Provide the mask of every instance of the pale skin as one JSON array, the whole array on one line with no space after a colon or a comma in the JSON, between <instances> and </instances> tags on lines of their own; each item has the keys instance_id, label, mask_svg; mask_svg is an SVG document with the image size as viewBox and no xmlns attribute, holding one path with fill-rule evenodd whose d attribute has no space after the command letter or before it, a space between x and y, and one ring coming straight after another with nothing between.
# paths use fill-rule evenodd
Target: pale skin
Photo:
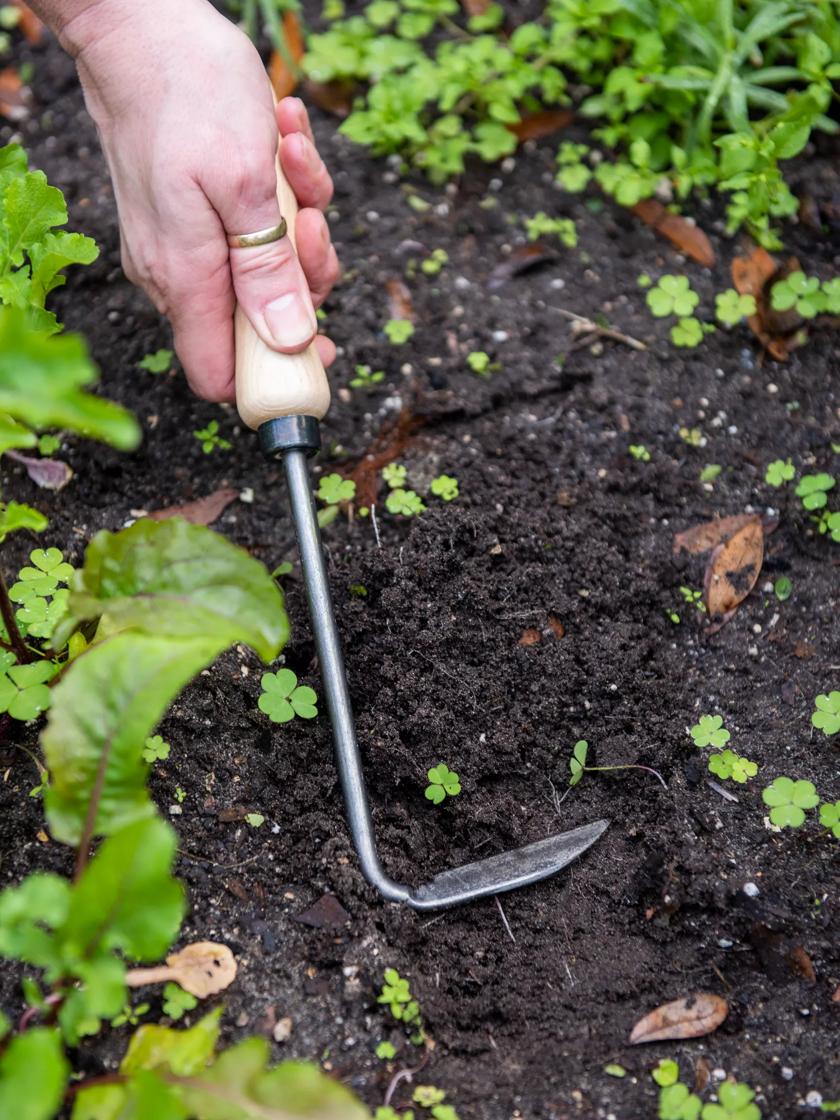
<instances>
[{"instance_id":1,"label":"pale skin","mask_svg":"<svg viewBox=\"0 0 840 1120\"><path fill-rule=\"evenodd\" d=\"M299 98L287 97L276 106L262 62L248 38L205 0L30 0L30 4L75 58L88 109L95 121L111 174L119 216L123 266L128 278L142 287L173 326L175 346L190 385L200 397L217 402L234 401L233 309L237 300L260 336L271 348L291 354L305 349L316 335L315 313L339 276L339 265L324 213L333 193L332 181L316 149L306 110ZM229 248L226 235L250 233L276 225L281 220L276 197L275 160L278 144L283 171L301 206L296 225L297 256L288 237L258 248ZM335 347L329 339L317 335L316 343L325 365L335 358Z\"/></svg>"}]
</instances>

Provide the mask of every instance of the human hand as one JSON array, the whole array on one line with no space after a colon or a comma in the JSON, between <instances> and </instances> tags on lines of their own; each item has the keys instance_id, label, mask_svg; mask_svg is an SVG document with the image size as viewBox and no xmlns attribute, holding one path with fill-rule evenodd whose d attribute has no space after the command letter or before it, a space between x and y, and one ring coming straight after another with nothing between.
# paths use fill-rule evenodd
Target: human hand
<instances>
[{"instance_id":1,"label":"human hand","mask_svg":"<svg viewBox=\"0 0 840 1120\"><path fill-rule=\"evenodd\" d=\"M261 60L248 38L204 0L143 0L99 0L60 28L62 42L76 57L88 108L96 123L112 177L119 216L124 271L172 321L176 349L191 387L201 397L216 401L234 400L233 310L237 300L262 339L274 349L292 353L305 349L318 330L314 314L339 276L339 267L323 212L332 195L332 181L316 150L305 108L298 98L285 98L276 108ZM250 233L279 223L275 162L279 135L282 169L301 206L296 223L297 255L288 237L259 248L229 249L226 235ZM315 340L325 365L335 358L335 346L321 335Z\"/></svg>"}]
</instances>

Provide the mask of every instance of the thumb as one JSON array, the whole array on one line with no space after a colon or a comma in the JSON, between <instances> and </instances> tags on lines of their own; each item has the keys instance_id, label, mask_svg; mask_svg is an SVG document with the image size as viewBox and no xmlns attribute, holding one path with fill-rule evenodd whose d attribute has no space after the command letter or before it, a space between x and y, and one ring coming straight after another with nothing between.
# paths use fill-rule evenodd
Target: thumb
<instances>
[{"instance_id":1,"label":"thumb","mask_svg":"<svg viewBox=\"0 0 840 1120\"><path fill-rule=\"evenodd\" d=\"M287 352L298 352L306 348L317 333L317 322L305 276L289 235L266 245L230 249L231 276L237 300L259 336L272 349ZM281 218L275 192L274 168L272 164L270 184L271 199L260 206L246 208L239 206L233 221L226 217L224 223L228 235L247 234L277 226Z\"/></svg>"}]
</instances>

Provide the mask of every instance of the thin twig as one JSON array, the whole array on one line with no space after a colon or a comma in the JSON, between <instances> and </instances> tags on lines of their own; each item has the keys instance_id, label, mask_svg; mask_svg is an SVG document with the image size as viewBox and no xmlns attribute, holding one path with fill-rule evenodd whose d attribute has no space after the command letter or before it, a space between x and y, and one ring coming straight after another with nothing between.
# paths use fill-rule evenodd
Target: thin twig
<instances>
[{"instance_id":1,"label":"thin twig","mask_svg":"<svg viewBox=\"0 0 840 1120\"><path fill-rule=\"evenodd\" d=\"M562 308L554 308L556 312L573 323L573 334L587 334L612 340L628 346L638 351L647 351L647 346L643 342L616 329L602 326L588 318Z\"/></svg>"},{"instance_id":2,"label":"thin twig","mask_svg":"<svg viewBox=\"0 0 840 1120\"><path fill-rule=\"evenodd\" d=\"M382 548L380 535L376 513L376 509L375 504L371 504L370 511L371 519L377 546L380 550Z\"/></svg>"},{"instance_id":3,"label":"thin twig","mask_svg":"<svg viewBox=\"0 0 840 1120\"><path fill-rule=\"evenodd\" d=\"M494 899L506 931L512 943L516 946L517 942L515 936L506 917L500 901L497 895L493 895Z\"/></svg>"},{"instance_id":4,"label":"thin twig","mask_svg":"<svg viewBox=\"0 0 840 1120\"><path fill-rule=\"evenodd\" d=\"M396 1072L388 1086L384 1100L384 1107L388 1107L399 1084L403 1080L411 1082L414 1076L422 1071L425 1067L429 1060L429 1052L427 1049L422 1060L418 1066L411 1068L404 1068Z\"/></svg>"}]
</instances>

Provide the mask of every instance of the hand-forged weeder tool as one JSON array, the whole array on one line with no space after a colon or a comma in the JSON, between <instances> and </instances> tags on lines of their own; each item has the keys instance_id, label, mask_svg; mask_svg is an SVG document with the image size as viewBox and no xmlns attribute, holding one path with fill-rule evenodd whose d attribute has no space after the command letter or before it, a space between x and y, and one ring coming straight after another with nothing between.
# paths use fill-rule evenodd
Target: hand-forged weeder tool
<instances>
[{"instance_id":1,"label":"hand-forged weeder tool","mask_svg":"<svg viewBox=\"0 0 840 1120\"><path fill-rule=\"evenodd\" d=\"M365 877L388 900L405 902L419 910L447 907L530 884L558 872L593 844L609 824L602 820L438 874L428 883L415 889L391 880L383 870L378 855L349 694L311 490L307 459L320 448L319 421L329 408L330 394L326 375L314 344L298 355L284 355L267 348L240 309L236 313L236 374L237 406L244 424L258 431L261 448L268 458L283 460L325 696L332 725L336 757L352 837ZM292 239L297 205L278 163L278 199Z\"/></svg>"}]
</instances>

